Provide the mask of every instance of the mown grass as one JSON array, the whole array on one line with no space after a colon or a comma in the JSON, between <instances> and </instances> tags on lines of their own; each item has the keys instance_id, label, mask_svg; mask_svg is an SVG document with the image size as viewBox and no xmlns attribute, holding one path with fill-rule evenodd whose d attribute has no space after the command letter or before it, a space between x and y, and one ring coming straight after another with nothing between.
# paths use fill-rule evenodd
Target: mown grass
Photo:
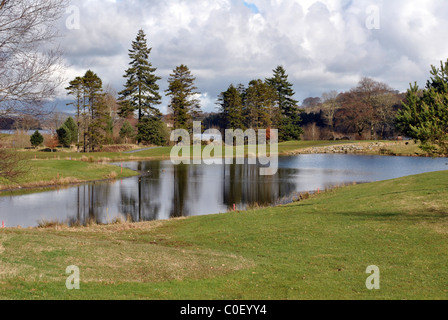
<instances>
[{"instance_id":1,"label":"mown grass","mask_svg":"<svg viewBox=\"0 0 448 320\"><path fill-rule=\"evenodd\" d=\"M92 226L87 228L19 229L0 229L0 298L9 299L286 299L448 299L448 273L446 253L448 249L448 171L431 173L387 181L346 187L329 191L304 201L285 206L217 215L136 224L120 223L108 226ZM65 288L66 266L77 265L81 272L81 290L69 291ZM371 265L379 266L381 273L381 289L372 291L366 289L366 268Z\"/></svg>"},{"instance_id":2,"label":"mown grass","mask_svg":"<svg viewBox=\"0 0 448 320\"><path fill-rule=\"evenodd\" d=\"M159 147L148 150L142 149L134 153L118 152L108 152L82 153L72 152L66 149L61 150L55 153L47 152L43 152L36 150L22 150L23 155L26 159L33 160L80 160L94 162L107 162L128 161L151 160L165 160L170 159L172 147ZM306 149L323 147L335 145L360 144L372 143L377 141L291 141L278 144L278 155L287 155L297 153ZM413 142L396 142L387 147L387 151L395 155L424 155L424 152ZM245 150L245 156L247 156L250 150L246 145ZM223 147L222 155L226 155L227 147ZM376 151L371 151L370 153L380 154L379 149ZM191 157L194 153L192 147L191 149ZM271 149L268 143L268 152ZM234 148L234 154L236 154L236 149ZM205 147L205 146L202 147L202 151Z\"/></svg>"},{"instance_id":3,"label":"mown grass","mask_svg":"<svg viewBox=\"0 0 448 320\"><path fill-rule=\"evenodd\" d=\"M23 165L26 171L23 175L13 182L0 178L0 190L22 188L33 188L66 185L76 183L110 179L119 179L136 175L137 173L129 169L123 168L123 172L120 167L107 164L83 162L81 161L59 160L50 160L46 161L38 160L27 161Z\"/></svg>"},{"instance_id":4,"label":"mown grass","mask_svg":"<svg viewBox=\"0 0 448 320\"><path fill-rule=\"evenodd\" d=\"M63 152L52 153L30 150L22 151L25 157L29 159L37 159L46 160L63 159L82 160L95 162L98 161L122 161L145 160L161 160L170 158L172 147L161 147L148 150L141 149L142 151L133 153L117 152L98 152L85 154L83 153L71 152L67 150L63 150ZM325 146L339 144L353 143L354 142L328 141L293 141L278 144L278 151L280 155L290 151L299 150L311 147ZM246 145L245 154L247 155L248 151L248 147ZM223 155L225 155L226 151L225 147L223 147ZM191 149L191 155L193 155L193 149ZM205 146L202 147L202 151L205 147Z\"/></svg>"}]
</instances>

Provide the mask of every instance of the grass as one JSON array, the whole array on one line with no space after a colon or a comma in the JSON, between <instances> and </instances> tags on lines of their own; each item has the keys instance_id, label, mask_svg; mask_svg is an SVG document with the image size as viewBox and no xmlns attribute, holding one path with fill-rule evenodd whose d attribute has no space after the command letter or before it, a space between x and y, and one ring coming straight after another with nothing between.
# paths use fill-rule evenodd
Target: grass
<instances>
[{"instance_id":1,"label":"grass","mask_svg":"<svg viewBox=\"0 0 448 320\"><path fill-rule=\"evenodd\" d=\"M24 188L33 188L53 186L69 185L75 183L109 179L119 179L131 176L137 175L137 173L129 169L123 168L122 172L120 167L111 165L98 163L92 163L79 161L61 160L33 160L26 162L27 172L15 182L10 182L0 178L0 190L15 189L19 187Z\"/></svg>"},{"instance_id":2,"label":"grass","mask_svg":"<svg viewBox=\"0 0 448 320\"><path fill-rule=\"evenodd\" d=\"M44 152L36 150L20 150L28 160L81 160L91 162L109 162L128 161L151 160L166 160L170 158L172 147L161 147L153 149L138 151L134 153L116 152L97 152L88 154L73 152L67 149L61 149L58 153ZM291 141L278 144L278 155L288 155L298 153L306 149L314 148L318 148L337 145L358 144L364 145L379 141ZM382 141L389 144L384 150L387 154L400 155L426 155L419 147L419 145L411 141L406 142ZM366 151L366 153L382 154L379 148L378 150ZM226 150L223 146L223 155L226 155ZM248 151L247 145L245 154L247 157ZM190 154L193 155L193 149Z\"/></svg>"},{"instance_id":3,"label":"grass","mask_svg":"<svg viewBox=\"0 0 448 320\"><path fill-rule=\"evenodd\" d=\"M67 228L60 226L44 229L0 229L0 299L235 299L239 300L254 299L448 299L448 274L446 254L448 248L448 171L425 174L393 180L346 187L311 196L306 200L286 206L209 216L134 224L119 222L113 225ZM65 288L66 268L71 265L79 266L81 274L81 290L69 291ZM366 290L366 268L371 265L379 266L381 273L381 290Z\"/></svg>"}]
</instances>

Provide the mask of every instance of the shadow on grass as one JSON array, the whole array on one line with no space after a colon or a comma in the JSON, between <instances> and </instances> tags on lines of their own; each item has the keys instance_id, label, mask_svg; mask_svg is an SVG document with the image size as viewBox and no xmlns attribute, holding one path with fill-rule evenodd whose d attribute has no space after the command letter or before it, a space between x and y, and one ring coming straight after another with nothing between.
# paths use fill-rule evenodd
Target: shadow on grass
<instances>
[{"instance_id":1,"label":"shadow on grass","mask_svg":"<svg viewBox=\"0 0 448 320\"><path fill-rule=\"evenodd\" d=\"M412 221L424 221L438 219L438 220L443 219L443 220L448 219L448 213L441 211L437 211L427 209L423 210L419 210L413 211L409 213L399 212L374 212L370 211L342 212L335 213L335 214L347 217L355 217L362 218L366 220L387 221L393 222Z\"/></svg>"}]
</instances>

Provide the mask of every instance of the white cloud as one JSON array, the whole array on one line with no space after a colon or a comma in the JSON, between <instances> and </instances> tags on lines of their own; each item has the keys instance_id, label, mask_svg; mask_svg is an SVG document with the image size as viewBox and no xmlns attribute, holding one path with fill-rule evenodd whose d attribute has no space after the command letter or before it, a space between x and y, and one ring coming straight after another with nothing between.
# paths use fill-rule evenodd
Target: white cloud
<instances>
[{"instance_id":1,"label":"white cloud","mask_svg":"<svg viewBox=\"0 0 448 320\"><path fill-rule=\"evenodd\" d=\"M198 0L180 1L109 0L95 1L76 0L72 3L80 8L81 18L81 30L66 30L60 25L65 37L61 40L70 67L67 73L68 79L83 73L89 68L98 73L105 83L110 83L119 91L124 81L122 77L128 62L127 52L139 29L143 28L148 36L149 44L153 49L151 57L153 64L164 79L160 84L164 91L169 73L180 64L187 64L197 78L197 85L205 98L204 102L207 111L215 110L214 102L217 95L232 83L245 83L254 78L270 77L272 69L281 64L286 68L295 87L298 99L302 100L309 96L317 96L334 89L342 91L354 87L361 76L369 76L384 81L399 90L406 90L410 82L418 81L423 86L429 75L430 66L448 58L448 45L443 32L448 29L448 5L445 0L417 1L320 0L257 0L247 1L251 8L241 0L222 0L214 1ZM380 30L369 30L366 26L367 8L375 4L380 11Z\"/></svg>"}]
</instances>

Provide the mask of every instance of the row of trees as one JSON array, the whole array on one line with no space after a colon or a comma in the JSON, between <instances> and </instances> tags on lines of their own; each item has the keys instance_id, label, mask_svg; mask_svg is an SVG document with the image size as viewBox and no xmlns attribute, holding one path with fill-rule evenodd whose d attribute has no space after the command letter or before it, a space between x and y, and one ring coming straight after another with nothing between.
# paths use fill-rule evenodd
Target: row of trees
<instances>
[{"instance_id":1,"label":"row of trees","mask_svg":"<svg viewBox=\"0 0 448 320\"><path fill-rule=\"evenodd\" d=\"M69 83L69 87L66 88L70 95L74 96L76 100L72 104L76 110L76 137L71 137L65 141L76 142L79 148L82 146L84 152L93 151L97 150L105 141L105 132L110 121L110 115L107 111L107 106L105 102L105 95L103 91L103 87L102 80L93 71L89 70L81 77L77 77ZM69 131L65 124L58 130L58 135L61 136L60 132L64 130L68 135ZM66 144L62 141L60 142Z\"/></svg>"},{"instance_id":2,"label":"row of trees","mask_svg":"<svg viewBox=\"0 0 448 320\"><path fill-rule=\"evenodd\" d=\"M446 112L447 72L448 67L442 63L441 70L433 67L431 73L433 77L428 83L426 90L420 90L416 84L410 88L405 96L384 83L368 78L363 78L355 88L343 93L331 92L323 94L322 98L311 98L304 101L304 107L310 105L318 108L321 122L329 129L329 139L336 139L336 133L355 133L360 138L368 136L372 139L386 139L400 132L422 141L424 150L434 153L446 149L447 127L434 125L434 119L443 120ZM217 103L220 110L218 118L219 126L223 129L261 129L278 128L280 141L300 140L303 133L301 126L302 118L293 88L283 67L279 65L273 72L273 76L264 80L259 79L249 82L247 87L241 84L237 86L231 85L219 95ZM139 30L136 40L132 44L132 48L129 52L130 66L125 73L126 82L125 87L118 95L118 116L130 119L138 114L137 133L133 130L129 121L124 122L119 134L126 139L135 137L139 143L143 142L161 145L167 143L167 127L157 106L162 103L158 81L162 79L155 74L156 70L148 60L152 49L147 46L146 36L143 30ZM82 136L84 152L97 150L107 138L114 126L113 115L103 92L101 79L89 69L83 77L79 77L72 81L67 89L76 99L73 104L77 110L75 130L73 123L66 123L57 131L61 142L65 145L76 141L79 147ZM174 69L168 80L168 88L165 92L171 99L169 106L169 118L174 129L192 129L193 121L202 119L198 88L195 85L195 78L187 66L182 64ZM423 117L426 122L422 123L419 117Z\"/></svg>"},{"instance_id":3,"label":"row of trees","mask_svg":"<svg viewBox=\"0 0 448 320\"><path fill-rule=\"evenodd\" d=\"M114 104L118 106L116 116L125 119L120 130L120 136L127 141L134 138L140 143L146 143L160 145L166 144L169 134L166 123L162 120L163 116L157 106L161 104L162 99L158 82L161 78L156 75L156 70L148 59L152 49L147 46L146 36L143 30L140 30L129 51L130 65L124 76L126 82L123 90L118 93L118 101L110 94L106 95L103 91L101 79L90 70L82 77L78 77L70 82L70 86L66 88L75 101L71 104L76 108L77 144L83 146L83 152L95 151L103 144L114 129L114 115L110 106ZM201 110L197 89L194 84L195 79L186 65L181 65L175 68L168 81L169 85L165 95L172 97L169 107L171 120L175 129L191 129L194 120L200 120ZM136 116L137 118L136 131L131 123ZM63 126L60 130L66 131Z\"/></svg>"},{"instance_id":4,"label":"row of trees","mask_svg":"<svg viewBox=\"0 0 448 320\"><path fill-rule=\"evenodd\" d=\"M380 139L386 139L397 135L396 124L396 116L398 111L401 107L401 103L405 96L384 83L376 81L370 78L363 78L356 87L346 92L339 93L335 91L324 93L321 98L309 98L304 100L303 107L307 112L302 115L306 129L308 139L311 131L317 127L326 131L315 139L335 139L342 137Z\"/></svg>"},{"instance_id":5,"label":"row of trees","mask_svg":"<svg viewBox=\"0 0 448 320\"><path fill-rule=\"evenodd\" d=\"M183 129L192 130L193 122L203 119L198 90L195 84L195 78L187 66L182 64L174 69L168 80L168 88L164 93L171 99L168 107L169 113L166 122L162 121L163 116L158 108L162 99L158 83L161 79L156 73L157 69L152 66L149 57L152 49L148 47L145 32L140 29L129 51L130 65L124 75L126 82L123 90L118 93L118 117L130 120L123 123L120 133L126 140L136 138L139 143L148 143L160 145L167 143L167 123L171 124L173 129ZM222 113L220 120L221 128L244 129L248 128L259 129L278 128L280 141L299 140L303 132L300 127L300 112L293 88L283 67L276 68L272 77L264 80L259 79L251 81L247 88L240 84L237 88L232 85L218 97L218 104ZM83 152L98 150L107 135L107 125L114 122L105 102L101 81L96 74L89 70L83 77L78 77L71 82L67 90L76 99L72 104L76 108L77 138L77 145L83 144ZM136 132L132 130L131 120L137 117ZM61 131L67 131L62 126Z\"/></svg>"},{"instance_id":6,"label":"row of trees","mask_svg":"<svg viewBox=\"0 0 448 320\"><path fill-rule=\"evenodd\" d=\"M322 98L309 98L304 101L304 106L313 109L314 117L305 115L305 123L312 122L315 126L318 121L321 126L328 126L334 139L335 131L344 132L354 132L361 138L366 132L372 139L381 138L385 139L394 134L401 134L420 142L423 150L432 155L448 155L448 59L445 63L441 60L439 68L431 65L430 78L422 90L415 82L404 94L392 89L386 84L367 78L362 79L356 87L347 92L342 93L332 92L328 94L324 94Z\"/></svg>"},{"instance_id":7,"label":"row of trees","mask_svg":"<svg viewBox=\"0 0 448 320\"><path fill-rule=\"evenodd\" d=\"M335 132L343 130L355 132L360 136L368 132L371 137L387 137L388 131L399 129L402 133L423 143L423 148L433 154L448 154L448 61L439 68L432 67L431 78L423 90L413 84L404 98L386 85L365 78L356 88L344 93L330 93L319 100L321 120L335 138ZM55 95L55 91L61 83L59 72L61 52L57 50L44 50L57 36L57 23L64 12L68 2L64 0L0 0L0 120L14 115L34 118L46 113L44 106ZM125 74L127 82L117 101L114 96L103 89L101 80L92 70L73 80L67 90L75 98L76 116L76 131L72 131L66 123L57 131L63 144L70 141L85 151L97 151L103 143L107 143L109 134L117 125L117 113L123 119L127 117L128 122L122 122L121 135L126 138L135 137L141 142L153 142L160 144L166 141L164 134L166 129L157 106L162 101L157 83L160 79L149 62L149 55L152 50L147 47L144 33L141 29L129 53L131 60L130 67ZM224 127L261 127L278 126L282 140L298 139L300 131L298 109L291 86L284 71L277 67L272 78L250 82L247 88L243 86L231 87L220 95L219 104L222 112L217 117ZM182 65L175 69L169 80L169 88L165 93L172 98L169 107L174 128L189 128L193 120L201 116L197 89L194 84L194 78L186 66ZM0 177L12 178L18 171L16 167L20 160L17 154L0 146ZM138 113L137 133L131 123L136 112ZM303 104L316 103L317 99L306 99Z\"/></svg>"},{"instance_id":8,"label":"row of trees","mask_svg":"<svg viewBox=\"0 0 448 320\"><path fill-rule=\"evenodd\" d=\"M302 132L300 125L301 120L298 102L294 98L293 84L288 81L288 76L285 69L279 65L274 71L273 77L263 80L260 79L251 81L247 87L241 84L236 87L232 84L228 89L220 94L217 102L221 113L219 119L220 127L226 129L244 129L248 128L257 129L265 129L274 128L279 129L279 137L280 141L294 140L300 140Z\"/></svg>"}]
</instances>

